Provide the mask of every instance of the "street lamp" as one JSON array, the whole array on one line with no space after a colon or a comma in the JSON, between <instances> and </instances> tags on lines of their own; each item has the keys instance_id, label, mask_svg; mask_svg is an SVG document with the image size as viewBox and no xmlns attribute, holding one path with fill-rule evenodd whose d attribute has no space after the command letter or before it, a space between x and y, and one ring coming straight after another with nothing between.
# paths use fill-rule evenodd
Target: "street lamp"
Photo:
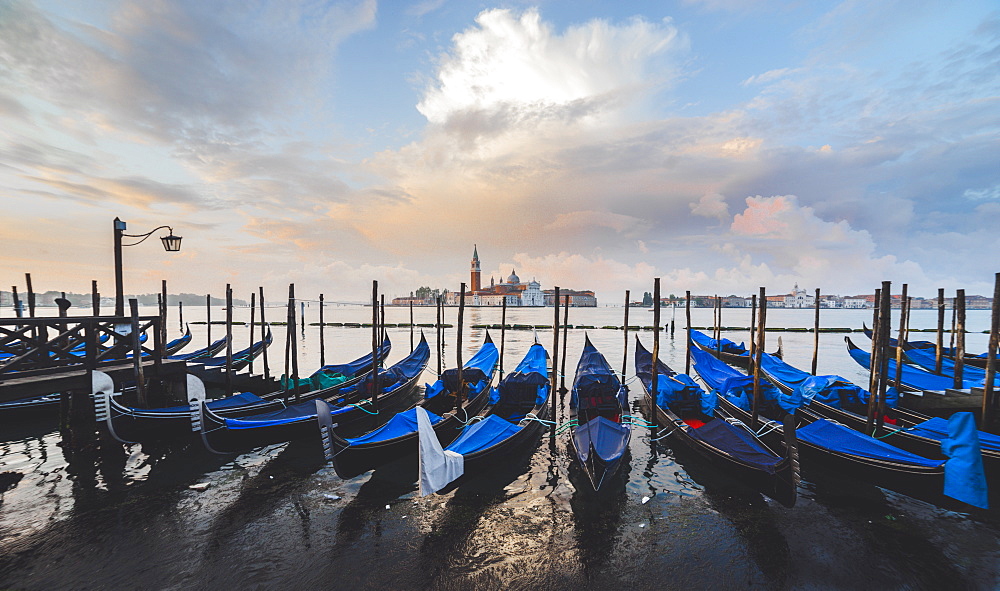
<instances>
[{"instance_id":1,"label":"street lamp","mask_svg":"<svg viewBox=\"0 0 1000 591\"><path fill-rule=\"evenodd\" d=\"M168 235L160 238L166 251L171 252L179 252L182 238L174 235L170 226L160 226L144 234L133 235L125 234L126 223L116 217L114 221L114 244L115 266L116 298L115 316L124 316L124 304L122 258L122 246L135 246L146 240L152 233L162 229L168 229ZM123 244L123 238L138 238L138 241L128 244Z\"/></svg>"}]
</instances>

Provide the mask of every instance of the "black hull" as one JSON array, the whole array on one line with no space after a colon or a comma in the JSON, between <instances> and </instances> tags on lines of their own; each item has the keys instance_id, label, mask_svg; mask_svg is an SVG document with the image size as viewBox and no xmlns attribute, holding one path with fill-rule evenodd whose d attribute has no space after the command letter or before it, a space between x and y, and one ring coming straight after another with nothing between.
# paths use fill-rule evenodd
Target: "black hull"
<instances>
[{"instance_id":1,"label":"black hull","mask_svg":"<svg viewBox=\"0 0 1000 591\"><path fill-rule=\"evenodd\" d=\"M601 493L603 487L616 480L616 476L628 452L627 450L619 457L607 462L600 458L599 454L594 450L592 445L588 451L588 457L586 461L581 459L581 451L576 446L575 440L571 437L573 451L578 463L583 469L596 493Z\"/></svg>"},{"instance_id":2,"label":"black hull","mask_svg":"<svg viewBox=\"0 0 1000 591\"><path fill-rule=\"evenodd\" d=\"M859 480L942 506L955 507L962 504L943 496L944 478L944 467L921 467L833 452L799 439L798 444L801 465L805 478L821 478L833 472L842 477ZM719 406L732 416L750 425L751 415L719 396ZM783 429L779 427L764 436L765 443L778 445L784 438ZM796 414L800 427L820 418L801 408Z\"/></svg>"},{"instance_id":3,"label":"black hull","mask_svg":"<svg viewBox=\"0 0 1000 591\"><path fill-rule=\"evenodd\" d=\"M336 473L343 479L353 478L379 466L400 458L411 455L415 458L418 451L418 433L414 432L397 438L358 445L351 445L338 433L334 435L332 443L334 453L333 464ZM432 427L442 445L446 446L459 435L461 422L456 415L448 415ZM480 412L488 402L489 395L488 388L463 406L462 418L474 416ZM445 409L434 409L432 404L428 403L423 406L430 411ZM441 395L443 401L453 401L454 397Z\"/></svg>"},{"instance_id":4,"label":"black hull","mask_svg":"<svg viewBox=\"0 0 1000 591\"><path fill-rule=\"evenodd\" d=\"M777 465L774 475L740 461L727 453L690 436L685 428L676 425L680 418L668 410L655 406L655 422L662 426L676 426L670 435L670 440L688 448L723 471L734 480L777 501L787 507L794 507L797 497L797 480L793 463L786 453L784 459ZM653 408L652 400L647 391L644 398L644 403L647 408ZM785 449L784 438L776 449ZM726 420L723 415L715 420Z\"/></svg>"}]
</instances>

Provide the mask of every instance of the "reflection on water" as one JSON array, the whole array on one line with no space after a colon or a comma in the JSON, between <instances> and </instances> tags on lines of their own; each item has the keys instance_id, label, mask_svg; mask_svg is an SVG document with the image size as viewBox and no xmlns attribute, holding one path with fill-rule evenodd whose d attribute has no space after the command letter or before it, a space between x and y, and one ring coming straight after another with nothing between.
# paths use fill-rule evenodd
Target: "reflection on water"
<instances>
[{"instance_id":1,"label":"reflection on water","mask_svg":"<svg viewBox=\"0 0 1000 591\"><path fill-rule=\"evenodd\" d=\"M248 588L469 589L489 588L768 589L829 588L862 589L993 589L1000 583L1000 546L996 518L974 519L860 483L837 481L803 482L797 506L789 510L747 489L685 449L651 441L656 433L640 427L634 431L629 462L622 467L621 478L599 498L572 460L565 432L552 444L546 432L536 444L512 454L504 467L464 481L453 492L417 497L415 456L347 481L340 480L309 443L277 445L238 455L215 456L187 443L125 445L99 440L77 447L61 446L55 418L5 423L0 431L0 587L35 589L98 587L188 589ZM345 361L362 355L371 342L366 329L326 328L326 360ZM842 335L821 335L820 370L852 377L861 372L844 354ZM597 329L586 330L614 367L622 367L622 332ZM785 332L783 339L789 362L807 367L811 359L812 335ZM621 325L621 309L570 310L570 324ZM505 368L513 368L535 337L531 331L507 332ZM309 326L300 337L302 373L318 365L318 328ZM508 310L508 323L550 324L551 310ZM810 326L812 311L769 312L769 323ZM669 365L683 369L683 342L663 337L660 352ZM329 322L365 322L370 311L339 308L326 312ZM390 363L409 353L409 329L388 329L394 345ZM569 330L567 369L572 374L586 331ZM827 314L828 325L858 326L869 314ZM470 324L499 322L499 310L467 311ZM478 347L486 331L474 328L463 347L466 360ZM407 322L408 310L388 309L387 322ZM726 311L726 325L740 325L742 311ZM633 310L630 324L649 324L642 310ZM696 312L695 324L709 325L712 311ZM418 323L430 321L434 311L416 311ZM454 365L455 346L448 346L444 364ZM204 327L194 326L196 344L204 340ZM560 397L559 416L565 417L566 397ZM275 343L282 343L280 327L275 327ZM539 333L549 347L551 332ZM206 482L207 491L188 488ZM649 345L651 332L639 335Z\"/></svg>"}]
</instances>

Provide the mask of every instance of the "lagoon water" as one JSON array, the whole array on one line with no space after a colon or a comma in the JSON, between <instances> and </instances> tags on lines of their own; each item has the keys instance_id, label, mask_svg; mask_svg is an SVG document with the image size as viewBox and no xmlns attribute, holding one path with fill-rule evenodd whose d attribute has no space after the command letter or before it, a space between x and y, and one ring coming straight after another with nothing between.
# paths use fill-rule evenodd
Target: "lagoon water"
<instances>
[{"instance_id":1,"label":"lagoon water","mask_svg":"<svg viewBox=\"0 0 1000 591\"><path fill-rule=\"evenodd\" d=\"M649 429L636 429L623 477L610 494L597 499L576 472L564 433L551 444L548 435L489 477L474 479L450 494L418 497L412 471L397 464L344 482L309 448L297 443L267 447L237 456L213 456L193 445L131 445L98 454L97 462L66 461L54 417L0 424L0 587L22 589L315 589L565 589L994 589L1000 586L1000 521L957 513L862 483L831 477L820 482L802 481L798 504L791 510L760 496L680 449L652 441ZM569 323L599 328L569 330L567 379L570 383L586 332L615 368L623 366L623 332L599 327L622 325L623 308L570 309ZM328 327L323 330L327 363L349 361L371 349L371 329ZM820 340L819 370L865 383L868 374L847 356L842 334L823 333ZM773 350L780 334L787 362L808 369L813 352L813 334L770 332L766 349ZM500 323L500 309L467 309L462 358L470 358L486 332L470 325ZM319 327L307 325L296 334L301 373L307 375L319 365ZM661 358L680 372L684 369L683 308L676 309L677 334L661 333ZM871 311L822 310L822 326L856 328L871 320ZM534 339L533 331L506 332L504 369L512 369ZM768 310L768 326L811 327L813 310ZM553 324L553 309L508 309L507 324ZM371 310L355 306L327 306L326 322L370 322ZM391 364L410 351L410 329L390 328ZM269 361L273 373L282 374L285 331L276 325ZM750 310L723 310L723 326L748 326ZM935 328L935 311L914 310L911 328ZM981 331L989 326L989 311L969 311L968 330ZM456 363L455 329L447 330L445 367ZM652 312L633 307L629 325L652 325ZM386 308L386 323L409 322L408 308ZM969 334L967 350L980 352L988 346L985 333ZM710 326L712 310L694 309L692 325ZM433 323L434 309L416 308L416 323ZM196 347L205 346L206 326L192 324ZM177 308L170 309L170 338L179 335ZM187 308L185 321L204 320L205 310ZM268 320L284 320L284 308L268 308ZM239 348L249 340L248 327L235 330ZM305 313L306 324L319 321L315 302ZM538 338L551 350L552 330L539 330ZM431 383L437 360L433 356L424 380ZM747 338L745 331L723 334L736 342ZM448 307L445 322L456 323L457 309ZM653 334L642 330L638 336L648 348ZM249 310L239 308L236 320L249 320ZM869 345L862 333L851 334L857 344ZM663 310L663 323L670 324L673 311ZM631 356L626 363L628 377L635 372ZM209 483L204 491L190 489L196 483ZM640 389L633 383L631 398L637 401Z\"/></svg>"}]
</instances>

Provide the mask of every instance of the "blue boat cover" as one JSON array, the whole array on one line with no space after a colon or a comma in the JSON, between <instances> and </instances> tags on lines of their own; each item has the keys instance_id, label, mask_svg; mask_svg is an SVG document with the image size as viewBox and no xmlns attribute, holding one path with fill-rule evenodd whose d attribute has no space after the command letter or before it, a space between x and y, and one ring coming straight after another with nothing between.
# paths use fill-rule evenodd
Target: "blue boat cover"
<instances>
[{"instance_id":1,"label":"blue boat cover","mask_svg":"<svg viewBox=\"0 0 1000 591\"><path fill-rule=\"evenodd\" d=\"M949 437L949 421L939 417L934 417L910 428L906 430L913 434L941 441ZM979 430L977 433L980 446L983 449L1000 451L1000 436Z\"/></svg>"},{"instance_id":2,"label":"blue boat cover","mask_svg":"<svg viewBox=\"0 0 1000 591\"><path fill-rule=\"evenodd\" d=\"M418 430L415 407L395 414L384 426L359 437L346 439L349 444L356 445L390 440L399 437L416 434ZM427 412L432 425L439 423L443 418L433 413Z\"/></svg>"},{"instance_id":3,"label":"blue boat cover","mask_svg":"<svg viewBox=\"0 0 1000 591\"><path fill-rule=\"evenodd\" d=\"M612 400L616 400L620 408L625 410L628 406L627 397L627 391L611 368L603 355L593 346L588 337L576 371L571 396L570 407L585 410L600 407L607 404Z\"/></svg>"},{"instance_id":4,"label":"blue boat cover","mask_svg":"<svg viewBox=\"0 0 1000 591\"><path fill-rule=\"evenodd\" d=\"M915 364L928 371L933 372L936 365L934 349L919 349L905 352L906 357ZM962 373L963 381L971 381L976 382L980 386L985 385L986 374L986 370L975 366L964 364ZM941 373L946 375L953 379L956 368L954 360L942 356L942 369ZM995 376L994 384L1000 385L1000 376Z\"/></svg>"},{"instance_id":5,"label":"blue boat cover","mask_svg":"<svg viewBox=\"0 0 1000 591\"><path fill-rule=\"evenodd\" d=\"M265 403L264 399L250 392L245 392L221 399L211 400L206 403L206 407L212 410L216 410ZM183 407L186 409L189 407Z\"/></svg>"},{"instance_id":6,"label":"blue boat cover","mask_svg":"<svg viewBox=\"0 0 1000 591\"><path fill-rule=\"evenodd\" d=\"M678 374L658 358L656 405L662 408L668 408L679 414L683 414L693 411L697 411L712 417L717 401L717 395L707 393L688 376L684 374ZM637 337L636 339L635 360L636 374L642 382L647 392L652 391L652 354L644 347Z\"/></svg>"},{"instance_id":7,"label":"blue boat cover","mask_svg":"<svg viewBox=\"0 0 1000 591\"><path fill-rule=\"evenodd\" d=\"M372 366L372 353L369 353L364 356L350 362L342 364L331 364L323 366L312 375L323 373L330 374L339 374L344 376L353 377L359 374L370 370ZM386 358L391 350L391 343L387 335L380 346L378 351L380 360Z\"/></svg>"},{"instance_id":8,"label":"blue boat cover","mask_svg":"<svg viewBox=\"0 0 1000 591\"><path fill-rule=\"evenodd\" d=\"M481 381L491 382L494 369L499 359L499 353L495 344L487 339L474 356L464 363L462 370L462 379L468 383L473 383ZM440 379L451 390L457 389L458 375L457 367L443 371Z\"/></svg>"},{"instance_id":9,"label":"blue boat cover","mask_svg":"<svg viewBox=\"0 0 1000 591\"><path fill-rule=\"evenodd\" d=\"M762 353L761 366L765 373L775 381L797 390L804 401L816 400L838 409L867 404L869 396L868 391L837 375L816 376L792 366L769 354ZM893 388L887 391L886 401L887 407L894 408L898 401L897 391Z\"/></svg>"},{"instance_id":10,"label":"blue boat cover","mask_svg":"<svg viewBox=\"0 0 1000 591\"><path fill-rule=\"evenodd\" d=\"M265 347L270 345L273 340L269 331L266 339L261 340L254 343L249 347L232 354L232 359L234 363L254 359L262 352ZM225 366L226 362L226 356L197 360L201 364L216 367Z\"/></svg>"},{"instance_id":11,"label":"blue boat cover","mask_svg":"<svg viewBox=\"0 0 1000 591\"><path fill-rule=\"evenodd\" d=\"M953 388L954 382L952 377L940 376L913 366L903 364L900 382L905 386L917 390L942 391ZM849 346L849 354L861 367L870 368L870 353L860 348L853 348ZM896 373L896 365L894 357L887 360L888 376L894 380ZM973 380L964 380L962 388L970 388L980 386Z\"/></svg>"},{"instance_id":12,"label":"blue boat cover","mask_svg":"<svg viewBox=\"0 0 1000 591\"><path fill-rule=\"evenodd\" d=\"M746 429L732 425L721 419L714 419L697 428L688 429L687 433L691 438L704 442L724 451L746 464L750 465L771 474L776 473L776 467L783 459L770 451L751 435Z\"/></svg>"},{"instance_id":13,"label":"blue boat cover","mask_svg":"<svg viewBox=\"0 0 1000 591\"><path fill-rule=\"evenodd\" d=\"M589 451L592 445L595 452L604 462L609 463L621 458L625 452L632 432L627 427L601 416L597 416L583 425L576 427L573 432L573 437L580 460L585 463L589 457Z\"/></svg>"},{"instance_id":14,"label":"blue boat cover","mask_svg":"<svg viewBox=\"0 0 1000 591\"><path fill-rule=\"evenodd\" d=\"M390 367L378 370L380 392L387 393L414 378L423 372L430 357L429 346L423 337L413 351L402 360ZM370 373L359 383L342 389L340 393L346 395L360 391L369 394L372 390L373 378Z\"/></svg>"},{"instance_id":15,"label":"blue boat cover","mask_svg":"<svg viewBox=\"0 0 1000 591\"><path fill-rule=\"evenodd\" d=\"M710 354L692 346L691 353L695 369L705 382L717 393L738 407L748 412L752 410L753 388L753 378L719 360ZM782 394L776 386L766 379L761 379L759 385L762 403L766 406L778 407L787 412L793 412L804 403L799 396Z\"/></svg>"},{"instance_id":16,"label":"blue boat cover","mask_svg":"<svg viewBox=\"0 0 1000 591\"><path fill-rule=\"evenodd\" d=\"M235 429L247 429L274 426L307 420L316 419L316 402L312 400L294 405L277 411L239 418L225 418L226 428ZM409 375L414 376L423 371L429 356L429 349L424 338L419 345L408 356L386 371L394 375ZM354 404L331 407L331 415L335 418L354 409ZM407 380L395 382L385 390L386 393L405 384Z\"/></svg>"},{"instance_id":17,"label":"blue boat cover","mask_svg":"<svg viewBox=\"0 0 1000 591\"><path fill-rule=\"evenodd\" d=\"M831 451L922 467L935 467L944 465L944 460L930 459L908 452L844 426L824 419L820 419L795 431L798 439Z\"/></svg>"},{"instance_id":18,"label":"blue boat cover","mask_svg":"<svg viewBox=\"0 0 1000 591\"><path fill-rule=\"evenodd\" d=\"M485 419L465 427L461 435L445 449L464 455L470 454L491 447L508 439L521 431L521 427L495 415L488 415Z\"/></svg>"},{"instance_id":19,"label":"blue boat cover","mask_svg":"<svg viewBox=\"0 0 1000 591\"><path fill-rule=\"evenodd\" d=\"M748 354L748 351L743 343L737 344L735 342L725 338L717 340L695 329L691 329L690 332L692 341L712 350L719 350L721 344L721 352L739 355L743 355Z\"/></svg>"},{"instance_id":20,"label":"blue boat cover","mask_svg":"<svg viewBox=\"0 0 1000 591\"><path fill-rule=\"evenodd\" d=\"M968 412L957 412L948 419L949 437L942 441L942 452L949 457L945 464L945 475L944 494L974 506L988 509L988 493L981 452L974 416Z\"/></svg>"},{"instance_id":21,"label":"blue boat cover","mask_svg":"<svg viewBox=\"0 0 1000 591\"><path fill-rule=\"evenodd\" d=\"M516 403L521 401L515 399L527 392L533 392L535 406L543 404L547 401L550 386L547 363L548 355L542 344L534 343L513 372L504 377L496 389L496 398L491 398L491 405L501 401Z\"/></svg>"}]
</instances>

